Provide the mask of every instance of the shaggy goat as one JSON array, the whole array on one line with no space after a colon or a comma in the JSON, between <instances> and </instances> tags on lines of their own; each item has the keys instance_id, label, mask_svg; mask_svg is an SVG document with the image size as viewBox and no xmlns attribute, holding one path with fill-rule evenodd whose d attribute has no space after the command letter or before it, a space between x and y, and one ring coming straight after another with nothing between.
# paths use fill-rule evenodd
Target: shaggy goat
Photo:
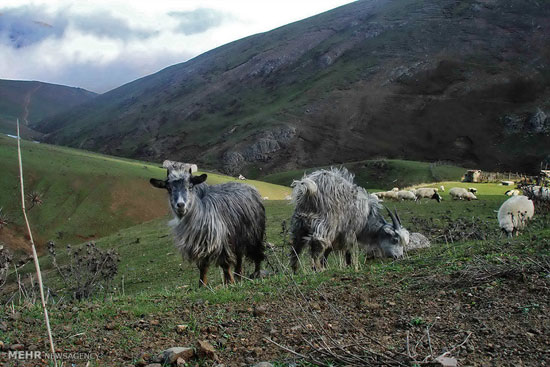
<instances>
[{"instance_id":1,"label":"shaggy goat","mask_svg":"<svg viewBox=\"0 0 550 367\"><path fill-rule=\"evenodd\" d=\"M150 183L155 187L168 190L171 208L176 217L174 227L175 245L185 259L196 262L200 272L199 286L206 285L208 267L213 261L223 269L225 283L234 283L232 267L239 278L242 274L243 255L255 262L254 276L259 276L261 263L264 259L265 211L261 197L256 189L249 185L233 182L210 186L204 182L208 175L193 176L187 165L174 164L167 168L167 180L150 179Z\"/></svg>"},{"instance_id":2,"label":"shaggy goat","mask_svg":"<svg viewBox=\"0 0 550 367\"><path fill-rule=\"evenodd\" d=\"M438 192L438 188L419 188L415 190L415 195L416 193L417 200L419 200L423 198L427 198L436 200L437 202L441 202L442 199Z\"/></svg>"},{"instance_id":3,"label":"shaggy goat","mask_svg":"<svg viewBox=\"0 0 550 367\"><path fill-rule=\"evenodd\" d=\"M521 195L517 196L512 196L503 203L499 209L497 217L498 219L500 228L511 238L514 233L517 235L520 230L524 228L529 220L531 220L534 214L534 205L532 201L525 196Z\"/></svg>"},{"instance_id":4,"label":"shaggy goat","mask_svg":"<svg viewBox=\"0 0 550 367\"><path fill-rule=\"evenodd\" d=\"M320 170L305 176L301 180L293 182L293 201L296 206L291 221L291 266L296 273L298 265L298 257L305 246L309 244L314 269L318 270L326 265L326 259L332 250L344 251L346 255L346 264L351 265L351 250L359 243L371 255L382 255L397 258L403 256L403 245L408 242L408 231L402 227L397 214L390 213L392 220L391 225L386 222L380 213L381 206L377 197L369 194L362 188L353 183L353 175L344 168L332 170Z\"/></svg>"}]
</instances>

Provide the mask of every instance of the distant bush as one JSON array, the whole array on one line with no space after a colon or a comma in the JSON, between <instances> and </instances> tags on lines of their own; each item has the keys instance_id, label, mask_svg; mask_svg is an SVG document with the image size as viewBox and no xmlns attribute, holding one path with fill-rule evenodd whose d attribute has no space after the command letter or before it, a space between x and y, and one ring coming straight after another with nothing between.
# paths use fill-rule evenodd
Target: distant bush
<instances>
[{"instance_id":1,"label":"distant bush","mask_svg":"<svg viewBox=\"0 0 550 367\"><path fill-rule=\"evenodd\" d=\"M10 265L13 259L13 257L9 251L5 248L3 244L0 243L0 287L1 289L6 282L6 281Z\"/></svg>"},{"instance_id":2,"label":"distant bush","mask_svg":"<svg viewBox=\"0 0 550 367\"><path fill-rule=\"evenodd\" d=\"M108 290L112 282L118 271L119 256L117 252L111 249L107 250L101 250L92 241L85 246L74 249L69 245L67 247L68 265L60 266L57 261L57 256L54 243L51 240L48 244L48 251L52 259L52 264L57 270L63 280L73 299L78 300L88 298L101 290Z\"/></svg>"},{"instance_id":3,"label":"distant bush","mask_svg":"<svg viewBox=\"0 0 550 367\"><path fill-rule=\"evenodd\" d=\"M9 224L9 220L8 216L4 213L3 212L3 208L0 207L0 230Z\"/></svg>"}]
</instances>

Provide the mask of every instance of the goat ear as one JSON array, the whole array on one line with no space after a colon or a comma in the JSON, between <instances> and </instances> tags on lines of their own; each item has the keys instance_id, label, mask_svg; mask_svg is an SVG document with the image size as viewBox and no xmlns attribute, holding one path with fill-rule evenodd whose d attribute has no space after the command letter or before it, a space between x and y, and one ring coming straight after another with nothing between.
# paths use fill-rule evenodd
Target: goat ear
<instances>
[{"instance_id":1,"label":"goat ear","mask_svg":"<svg viewBox=\"0 0 550 367\"><path fill-rule=\"evenodd\" d=\"M207 178L207 174L203 174L199 176L195 176L191 177L191 180L190 180L193 185L197 185L203 183Z\"/></svg>"},{"instance_id":2,"label":"goat ear","mask_svg":"<svg viewBox=\"0 0 550 367\"><path fill-rule=\"evenodd\" d=\"M151 185L157 188L166 189L166 181L152 178L150 180Z\"/></svg>"}]
</instances>

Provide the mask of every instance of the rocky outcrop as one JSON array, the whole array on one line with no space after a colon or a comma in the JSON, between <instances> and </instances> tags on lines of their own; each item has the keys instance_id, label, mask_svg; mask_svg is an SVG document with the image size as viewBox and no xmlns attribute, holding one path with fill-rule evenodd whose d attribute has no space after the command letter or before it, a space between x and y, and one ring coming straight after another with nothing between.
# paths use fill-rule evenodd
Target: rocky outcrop
<instances>
[{"instance_id":1,"label":"rocky outcrop","mask_svg":"<svg viewBox=\"0 0 550 367\"><path fill-rule=\"evenodd\" d=\"M511 114L503 116L501 120L504 126L504 132L509 135L514 134L528 133L535 134L546 134L550 133L550 119L549 114L539 107L537 107L535 111L530 113Z\"/></svg>"},{"instance_id":2,"label":"rocky outcrop","mask_svg":"<svg viewBox=\"0 0 550 367\"><path fill-rule=\"evenodd\" d=\"M266 162L272 159L275 154L289 147L296 135L296 131L295 127L285 126L254 135L252 143L237 151L232 150L224 152L222 159L223 161L223 170L227 173L233 175L238 174L246 164L257 162Z\"/></svg>"}]
</instances>

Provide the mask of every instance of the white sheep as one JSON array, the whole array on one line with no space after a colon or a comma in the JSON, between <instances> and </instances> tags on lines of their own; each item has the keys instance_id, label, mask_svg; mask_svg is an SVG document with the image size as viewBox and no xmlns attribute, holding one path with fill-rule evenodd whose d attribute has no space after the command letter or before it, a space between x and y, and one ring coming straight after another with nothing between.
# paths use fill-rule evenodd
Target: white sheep
<instances>
[{"instance_id":1,"label":"white sheep","mask_svg":"<svg viewBox=\"0 0 550 367\"><path fill-rule=\"evenodd\" d=\"M520 191L516 189L512 189L514 190L509 190L505 192L505 195L508 196L516 196L520 195Z\"/></svg>"},{"instance_id":2,"label":"white sheep","mask_svg":"<svg viewBox=\"0 0 550 367\"><path fill-rule=\"evenodd\" d=\"M450 196L455 200L459 200L458 199L462 200L466 199L467 200L477 200L477 198L473 193L469 191L464 188L456 187L452 187L449 191Z\"/></svg>"},{"instance_id":3,"label":"white sheep","mask_svg":"<svg viewBox=\"0 0 550 367\"><path fill-rule=\"evenodd\" d=\"M399 190L399 188L395 187L394 188L393 187L391 191L398 192Z\"/></svg>"},{"instance_id":4,"label":"white sheep","mask_svg":"<svg viewBox=\"0 0 550 367\"><path fill-rule=\"evenodd\" d=\"M519 231L524 228L529 220L531 220L534 214L534 205L532 201L525 196L521 195L516 196L512 196L503 203L498 211L497 219L498 218L500 228L511 238L514 233L518 236Z\"/></svg>"},{"instance_id":5,"label":"white sheep","mask_svg":"<svg viewBox=\"0 0 550 367\"><path fill-rule=\"evenodd\" d=\"M468 191L474 194L478 193L477 192L477 188L471 187L470 188L469 186Z\"/></svg>"},{"instance_id":6,"label":"white sheep","mask_svg":"<svg viewBox=\"0 0 550 367\"><path fill-rule=\"evenodd\" d=\"M396 191L386 191L384 192L378 192L374 193L375 196L380 199L389 199L398 200L398 192Z\"/></svg>"},{"instance_id":7,"label":"white sheep","mask_svg":"<svg viewBox=\"0 0 550 367\"><path fill-rule=\"evenodd\" d=\"M442 184L440 187L440 190L443 192L445 192L445 188Z\"/></svg>"},{"instance_id":8,"label":"white sheep","mask_svg":"<svg viewBox=\"0 0 550 367\"><path fill-rule=\"evenodd\" d=\"M469 201L473 200L477 200L476 194L475 196L474 193L470 192L469 192L464 196L464 200L465 199Z\"/></svg>"},{"instance_id":9,"label":"white sheep","mask_svg":"<svg viewBox=\"0 0 550 367\"><path fill-rule=\"evenodd\" d=\"M397 196L399 200L407 200L416 201L416 194L408 190L401 190L397 192Z\"/></svg>"},{"instance_id":10,"label":"white sheep","mask_svg":"<svg viewBox=\"0 0 550 367\"><path fill-rule=\"evenodd\" d=\"M436 200L441 203L441 197L438 192L438 188L419 188L415 190L415 195L416 193L417 200L424 198L427 198Z\"/></svg>"}]
</instances>

